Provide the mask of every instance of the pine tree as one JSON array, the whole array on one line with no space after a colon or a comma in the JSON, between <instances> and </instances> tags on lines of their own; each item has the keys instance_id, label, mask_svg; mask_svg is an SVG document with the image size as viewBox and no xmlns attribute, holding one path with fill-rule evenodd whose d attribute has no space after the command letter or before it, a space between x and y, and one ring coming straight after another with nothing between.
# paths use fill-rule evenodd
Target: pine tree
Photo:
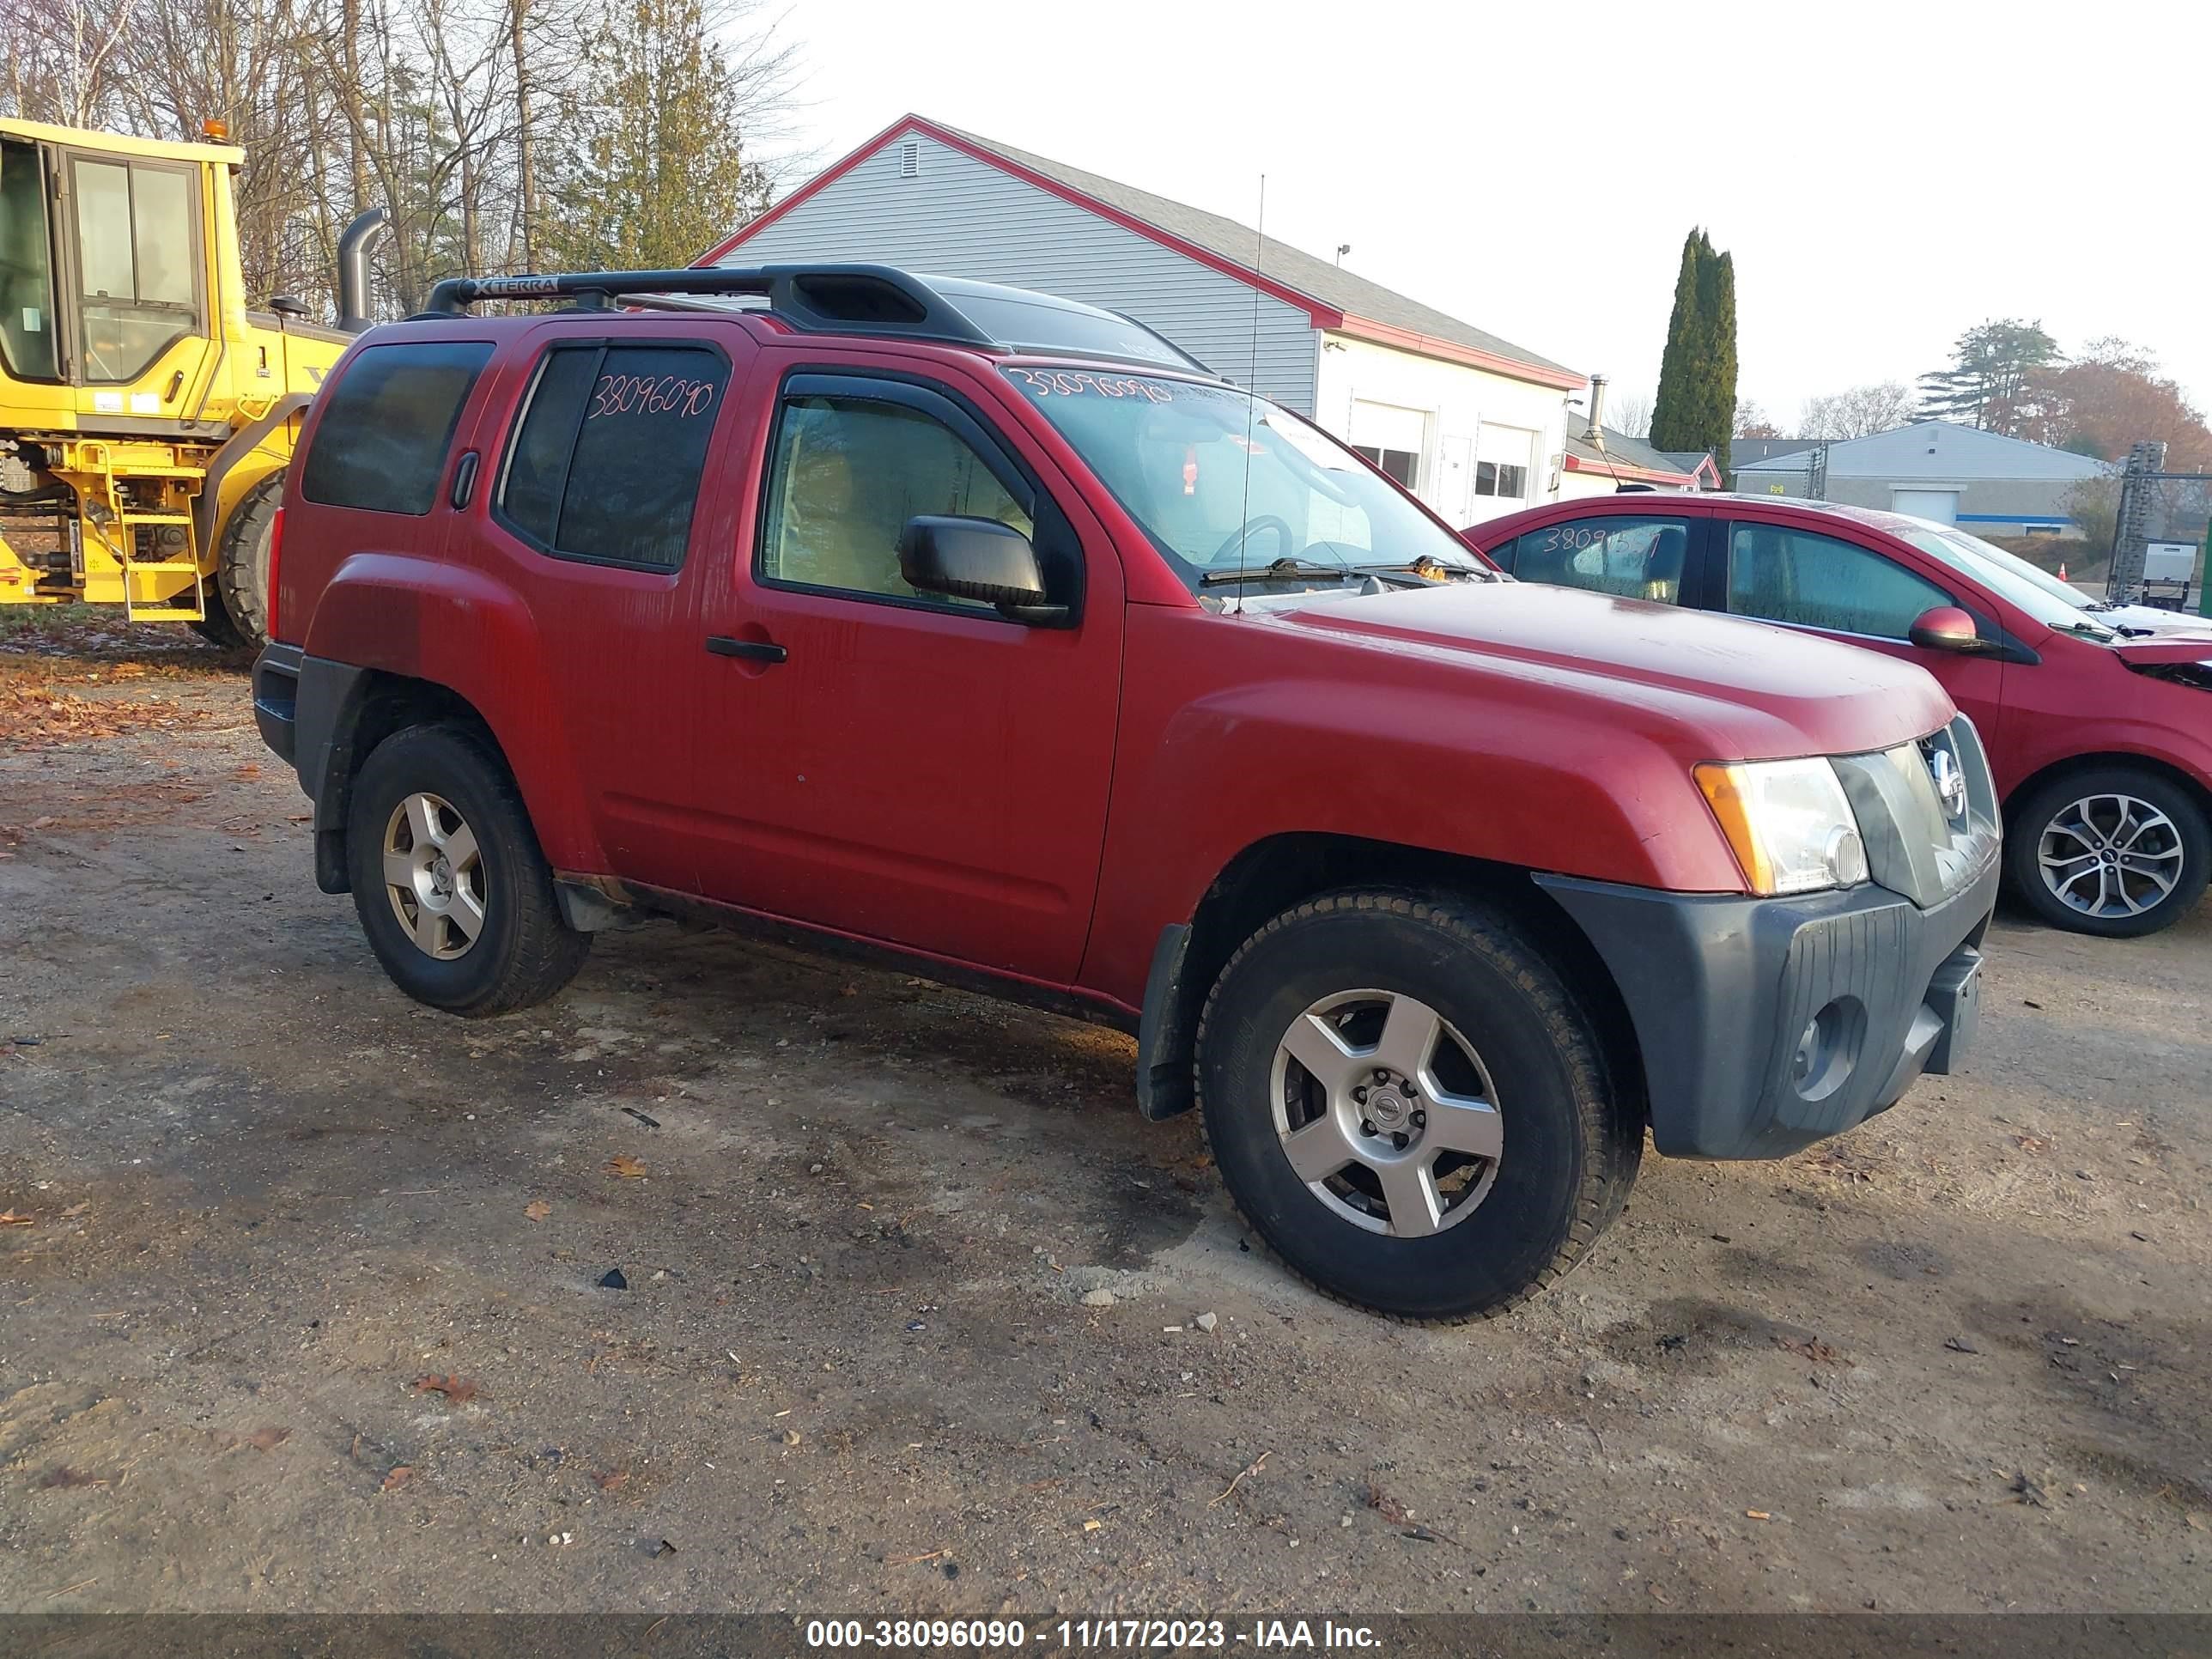
<instances>
[{"instance_id":1,"label":"pine tree","mask_svg":"<svg viewBox=\"0 0 2212 1659\"><path fill-rule=\"evenodd\" d=\"M1651 443L1663 451L1712 453L1725 477L1735 415L1737 373L1733 256L1717 252L1701 228L1686 237L1651 427Z\"/></svg>"},{"instance_id":2,"label":"pine tree","mask_svg":"<svg viewBox=\"0 0 2212 1659\"><path fill-rule=\"evenodd\" d=\"M1921 417L1960 420L1985 430L2014 436L2029 416L2023 398L2035 373L2062 362L2057 342L2036 323L2008 319L1989 321L1965 331L1954 343L1951 367L1919 376L1923 392Z\"/></svg>"},{"instance_id":3,"label":"pine tree","mask_svg":"<svg viewBox=\"0 0 2212 1659\"><path fill-rule=\"evenodd\" d=\"M626 0L609 10L588 47L592 69L588 92L568 113L551 195L559 206L541 237L551 267L572 270L675 268L690 263L767 205L769 188L761 168L745 159L742 89L709 28L702 0Z\"/></svg>"}]
</instances>

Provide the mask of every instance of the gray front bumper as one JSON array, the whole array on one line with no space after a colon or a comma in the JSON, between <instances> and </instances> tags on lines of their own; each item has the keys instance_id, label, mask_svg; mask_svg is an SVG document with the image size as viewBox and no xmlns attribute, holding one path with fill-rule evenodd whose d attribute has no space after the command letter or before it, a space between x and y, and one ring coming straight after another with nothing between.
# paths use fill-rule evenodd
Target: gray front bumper
<instances>
[{"instance_id":1,"label":"gray front bumper","mask_svg":"<svg viewBox=\"0 0 2212 1659\"><path fill-rule=\"evenodd\" d=\"M1977 1028L1979 945L1993 908L2001 869L1992 847L1984 866L1947 898L1924 908L1878 884L1786 899L1684 895L1554 876L1534 878L1583 928L1615 975L1644 1060L1654 1144L1663 1155L1717 1158L1779 1158L1854 1126L1895 1102L1923 1072L1946 1073L1960 1066ZM1816 1021L1825 1022L1814 1066L1802 1064L1800 1039Z\"/></svg>"}]
</instances>

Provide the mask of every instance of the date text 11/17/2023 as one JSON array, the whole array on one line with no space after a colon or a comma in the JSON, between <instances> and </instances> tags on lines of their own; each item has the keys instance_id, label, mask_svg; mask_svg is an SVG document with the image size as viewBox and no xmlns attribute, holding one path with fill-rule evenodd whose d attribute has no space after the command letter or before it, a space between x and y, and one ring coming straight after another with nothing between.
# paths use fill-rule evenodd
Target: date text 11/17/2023
<instances>
[{"instance_id":1,"label":"date text 11/17/2023","mask_svg":"<svg viewBox=\"0 0 2212 1659\"><path fill-rule=\"evenodd\" d=\"M1246 1648L1255 1650L1372 1650L1379 1645L1376 1633L1367 1626L1328 1620L1261 1620L1245 1626L1218 1620L1118 1619L1056 1620L1033 1628L1013 1620L809 1620L804 1629L807 1648L821 1650L965 1649L980 1654L1020 1651L1033 1645L1048 1644L1060 1650L1106 1650L1152 1651Z\"/></svg>"}]
</instances>

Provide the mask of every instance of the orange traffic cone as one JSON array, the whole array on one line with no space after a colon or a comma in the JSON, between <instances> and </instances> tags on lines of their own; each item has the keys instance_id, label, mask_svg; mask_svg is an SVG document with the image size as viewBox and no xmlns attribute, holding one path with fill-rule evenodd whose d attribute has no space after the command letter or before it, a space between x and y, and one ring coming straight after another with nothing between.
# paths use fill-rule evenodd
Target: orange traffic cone
<instances>
[{"instance_id":1,"label":"orange traffic cone","mask_svg":"<svg viewBox=\"0 0 2212 1659\"><path fill-rule=\"evenodd\" d=\"M2066 563L2062 560L2057 573L2057 580L2063 582L2069 580Z\"/></svg>"}]
</instances>

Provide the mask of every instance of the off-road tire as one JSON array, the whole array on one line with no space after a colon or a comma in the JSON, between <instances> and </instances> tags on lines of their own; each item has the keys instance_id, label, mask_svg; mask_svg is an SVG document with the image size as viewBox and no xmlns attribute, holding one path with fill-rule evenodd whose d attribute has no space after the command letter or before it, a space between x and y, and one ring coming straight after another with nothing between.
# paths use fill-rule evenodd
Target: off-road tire
<instances>
[{"instance_id":1,"label":"off-road tire","mask_svg":"<svg viewBox=\"0 0 2212 1659\"><path fill-rule=\"evenodd\" d=\"M285 471L281 468L247 488L218 533L216 586L240 641L258 649L268 642L268 589L270 533L284 487Z\"/></svg>"},{"instance_id":2,"label":"off-road tire","mask_svg":"<svg viewBox=\"0 0 2212 1659\"><path fill-rule=\"evenodd\" d=\"M1398 890L1346 890L1314 897L1267 922L1231 957L1208 996L1197 1036L1196 1085L1206 1133L1229 1194L1249 1224L1292 1272L1332 1297L1406 1322L1449 1324L1506 1313L1575 1267L1621 1211L1641 1160L1642 1112L1613 1085L1596 1024L1543 952L1506 916L1477 900ZM1291 1022L1320 999L1357 988L1395 992L1424 1000L1474 1047L1494 1081L1504 1138L1493 1186L1470 1215L1428 1237L1401 1238L1367 1231L1326 1206L1290 1167L1268 1099L1275 1048Z\"/></svg>"},{"instance_id":3,"label":"off-road tire","mask_svg":"<svg viewBox=\"0 0 2212 1659\"><path fill-rule=\"evenodd\" d=\"M557 993L578 972L591 948L591 935L567 926L523 800L502 757L481 729L466 722L446 722L401 730L376 745L354 781L348 815L347 860L356 912L371 947L391 979L410 996L432 1007L467 1017L489 1017L537 1004ZM483 864L486 891L483 931L466 953L446 961L419 948L394 911L382 870L384 834L396 806L418 792L433 794L451 804L474 834Z\"/></svg>"},{"instance_id":4,"label":"off-road tire","mask_svg":"<svg viewBox=\"0 0 2212 1659\"><path fill-rule=\"evenodd\" d=\"M2063 930L2107 938L2140 937L2163 929L2185 917L2203 896L2212 875L2212 832L2202 800L2185 787L2148 769L2117 764L2074 771L2046 781L2020 798L2008 811L2005 854L2008 884L2018 897L2041 921ZM2104 917L2071 908L2044 880L2039 858L2044 833L2055 817L2077 800L2101 795L2125 796L2148 804L2172 821L2182 856L2181 875L2166 897L2135 915Z\"/></svg>"}]
</instances>

